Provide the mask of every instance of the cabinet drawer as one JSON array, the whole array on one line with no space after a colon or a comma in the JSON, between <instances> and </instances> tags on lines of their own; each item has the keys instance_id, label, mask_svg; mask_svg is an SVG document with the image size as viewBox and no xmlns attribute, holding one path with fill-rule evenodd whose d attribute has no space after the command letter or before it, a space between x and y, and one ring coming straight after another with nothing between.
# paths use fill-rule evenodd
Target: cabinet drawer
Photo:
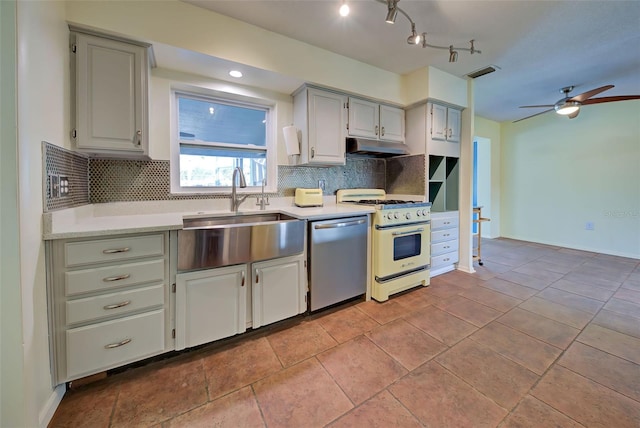
<instances>
[{"instance_id":1,"label":"cabinet drawer","mask_svg":"<svg viewBox=\"0 0 640 428\"><path fill-rule=\"evenodd\" d=\"M457 250L454 252L448 253L437 256L431 257L431 269L433 270L439 267L444 266L450 265L458 262L458 252Z\"/></svg>"},{"instance_id":2,"label":"cabinet drawer","mask_svg":"<svg viewBox=\"0 0 640 428\"><path fill-rule=\"evenodd\" d=\"M81 322L94 320L109 316L125 314L142 309L164 305L164 283L152 286L114 293L111 293L93 297L71 300L66 302L66 323L71 324Z\"/></svg>"},{"instance_id":3,"label":"cabinet drawer","mask_svg":"<svg viewBox=\"0 0 640 428\"><path fill-rule=\"evenodd\" d=\"M459 235L459 228L452 228L450 229L445 229L436 231L432 231L431 238L431 243L437 243L452 240L457 240Z\"/></svg>"},{"instance_id":4,"label":"cabinet drawer","mask_svg":"<svg viewBox=\"0 0 640 428\"><path fill-rule=\"evenodd\" d=\"M458 251L458 240L453 240L451 241L447 241L435 244L432 244L431 248L431 252L432 256L436 256L447 253L454 252Z\"/></svg>"},{"instance_id":5,"label":"cabinet drawer","mask_svg":"<svg viewBox=\"0 0 640 428\"><path fill-rule=\"evenodd\" d=\"M72 242L65 244L65 267L71 267L94 263L117 261L164 254L164 237L162 233L156 235L152 235L88 241Z\"/></svg>"},{"instance_id":6,"label":"cabinet drawer","mask_svg":"<svg viewBox=\"0 0 640 428\"><path fill-rule=\"evenodd\" d=\"M439 218L441 217L434 218L432 215L431 222L431 226L432 230L458 227L459 221L458 216L452 217L447 217Z\"/></svg>"},{"instance_id":7,"label":"cabinet drawer","mask_svg":"<svg viewBox=\"0 0 640 428\"><path fill-rule=\"evenodd\" d=\"M67 379L76 378L86 374L99 371L156 354L164 350L164 309L73 329L66 330L67 350Z\"/></svg>"},{"instance_id":8,"label":"cabinet drawer","mask_svg":"<svg viewBox=\"0 0 640 428\"><path fill-rule=\"evenodd\" d=\"M153 260L141 262L120 264L119 265L65 272L65 292L67 296L70 296L81 293L93 292L113 288L146 283L156 281L163 281L165 273L164 263L164 259Z\"/></svg>"}]
</instances>

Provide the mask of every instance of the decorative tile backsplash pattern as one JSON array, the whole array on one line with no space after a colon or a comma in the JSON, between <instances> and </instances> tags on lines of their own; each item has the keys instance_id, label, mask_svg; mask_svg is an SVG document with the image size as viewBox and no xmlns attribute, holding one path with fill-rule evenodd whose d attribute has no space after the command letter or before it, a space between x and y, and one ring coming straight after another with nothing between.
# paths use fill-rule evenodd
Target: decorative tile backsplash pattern
<instances>
[{"instance_id":1,"label":"decorative tile backsplash pattern","mask_svg":"<svg viewBox=\"0 0 640 428\"><path fill-rule=\"evenodd\" d=\"M68 198L52 198L48 188L46 188L46 210L52 210L93 203L143 201L228 198L228 195L170 195L170 168L169 161L149 161L106 159L89 159L49 144L45 146L44 157L48 173L63 174L70 176L72 193ZM269 196L292 197L297 187L315 188L319 187L319 180L324 180L324 195L332 195L340 188L384 188L389 193L424 194L424 155L388 159L362 158L347 158L346 165L332 167L278 166L278 192ZM80 192L84 197L77 197Z\"/></svg>"},{"instance_id":2,"label":"decorative tile backsplash pattern","mask_svg":"<svg viewBox=\"0 0 640 428\"><path fill-rule=\"evenodd\" d=\"M386 184L385 189L387 193L421 195L426 195L425 190L425 155L414 155L395 158L388 158L386 165Z\"/></svg>"},{"instance_id":3,"label":"decorative tile backsplash pattern","mask_svg":"<svg viewBox=\"0 0 640 428\"><path fill-rule=\"evenodd\" d=\"M42 142L43 158L43 178L44 210L45 212L89 204L88 171L89 159L72 151L63 148L47 142ZM60 176L67 177L69 181L69 195L60 197L61 196L54 197L51 186L51 178L53 175L59 179Z\"/></svg>"}]
</instances>

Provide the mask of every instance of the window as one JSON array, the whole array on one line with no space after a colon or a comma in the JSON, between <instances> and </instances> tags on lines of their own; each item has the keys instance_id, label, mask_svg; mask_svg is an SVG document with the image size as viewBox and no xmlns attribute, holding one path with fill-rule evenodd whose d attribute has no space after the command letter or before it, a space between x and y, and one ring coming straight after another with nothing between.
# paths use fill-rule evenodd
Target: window
<instances>
[{"instance_id":1,"label":"window","mask_svg":"<svg viewBox=\"0 0 640 428\"><path fill-rule=\"evenodd\" d=\"M271 108L268 106L175 91L175 111L177 119L177 147L173 148L172 165L172 192L185 192L212 193L226 191L232 184L233 170L237 167L242 168L248 186L260 186L267 178L268 164L275 162L275 150L270 150Z\"/></svg>"}]
</instances>

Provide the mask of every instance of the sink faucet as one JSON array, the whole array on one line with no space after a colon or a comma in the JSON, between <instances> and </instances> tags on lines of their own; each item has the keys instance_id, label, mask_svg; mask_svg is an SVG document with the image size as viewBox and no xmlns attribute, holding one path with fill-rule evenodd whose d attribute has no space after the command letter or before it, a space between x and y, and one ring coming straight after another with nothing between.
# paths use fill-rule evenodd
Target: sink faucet
<instances>
[{"instance_id":1,"label":"sink faucet","mask_svg":"<svg viewBox=\"0 0 640 428\"><path fill-rule=\"evenodd\" d=\"M232 179L231 207L231 211L237 213L240 205L247 197L248 195L241 197L237 197L236 189L236 185L237 177L239 177L239 188L247 188L245 177L241 168L240 167L236 167L233 172Z\"/></svg>"}]
</instances>

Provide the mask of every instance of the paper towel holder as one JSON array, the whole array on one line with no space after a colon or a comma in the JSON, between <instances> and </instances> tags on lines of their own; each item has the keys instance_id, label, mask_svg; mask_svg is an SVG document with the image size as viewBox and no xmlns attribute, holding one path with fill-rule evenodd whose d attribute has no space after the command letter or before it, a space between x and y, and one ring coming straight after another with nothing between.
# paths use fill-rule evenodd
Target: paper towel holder
<instances>
[{"instance_id":1,"label":"paper towel holder","mask_svg":"<svg viewBox=\"0 0 640 428\"><path fill-rule=\"evenodd\" d=\"M300 153L300 144L299 140L298 131L294 125L283 127L283 131L286 151L289 158L290 163L297 164Z\"/></svg>"}]
</instances>

